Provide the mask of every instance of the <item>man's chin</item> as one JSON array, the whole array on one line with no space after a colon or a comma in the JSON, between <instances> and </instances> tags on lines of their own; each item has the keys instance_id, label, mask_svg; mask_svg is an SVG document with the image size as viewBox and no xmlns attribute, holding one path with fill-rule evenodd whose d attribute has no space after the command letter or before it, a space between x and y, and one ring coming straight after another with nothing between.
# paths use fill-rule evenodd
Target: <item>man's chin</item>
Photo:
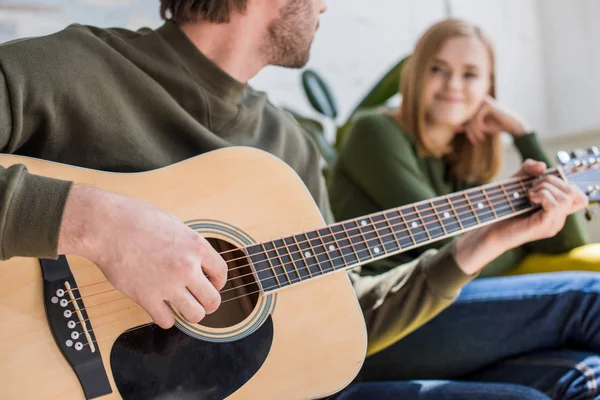
<instances>
[{"instance_id":1,"label":"man's chin","mask_svg":"<svg viewBox=\"0 0 600 400\"><path fill-rule=\"evenodd\" d=\"M309 60L310 56L310 49L304 53L292 59L292 58L273 63L272 65L283 67L285 68L298 69L302 68L306 66Z\"/></svg>"}]
</instances>

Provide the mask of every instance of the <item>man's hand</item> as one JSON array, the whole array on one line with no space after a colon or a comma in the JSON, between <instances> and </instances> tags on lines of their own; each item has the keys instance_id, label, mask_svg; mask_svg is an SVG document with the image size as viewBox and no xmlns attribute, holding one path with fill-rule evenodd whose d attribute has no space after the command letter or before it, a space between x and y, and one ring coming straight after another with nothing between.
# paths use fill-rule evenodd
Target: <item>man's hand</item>
<instances>
[{"instance_id":1,"label":"man's hand","mask_svg":"<svg viewBox=\"0 0 600 400\"><path fill-rule=\"evenodd\" d=\"M455 257L460 267L468 274L476 273L486 265L506 251L529 242L555 236L563 228L567 216L584 208L588 205L588 200L584 193L575 185L564 181L554 176L546 176L535 180L528 194L531 201L540 205L541 209L531 214L502 221L466 234L457 240ZM544 163L531 160L526 160L519 171L514 176L519 177L539 177L547 170Z\"/></svg>"},{"instance_id":2,"label":"man's hand","mask_svg":"<svg viewBox=\"0 0 600 400\"><path fill-rule=\"evenodd\" d=\"M195 324L217 309L221 300L219 292L225 284L227 275L227 264L206 240L174 216L144 202L89 187L74 185L68 198L60 233L58 254L73 254L85 257L95 263L115 287L143 307L161 328L170 328L174 323L174 315L168 307L168 303L181 312L186 320Z\"/></svg>"}]
</instances>

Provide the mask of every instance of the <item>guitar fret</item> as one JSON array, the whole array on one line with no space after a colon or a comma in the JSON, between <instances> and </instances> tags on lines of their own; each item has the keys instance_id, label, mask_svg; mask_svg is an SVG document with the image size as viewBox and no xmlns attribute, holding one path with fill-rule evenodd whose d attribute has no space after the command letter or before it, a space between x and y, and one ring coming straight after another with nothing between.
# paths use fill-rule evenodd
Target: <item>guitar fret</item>
<instances>
[{"instance_id":1,"label":"guitar fret","mask_svg":"<svg viewBox=\"0 0 600 400\"><path fill-rule=\"evenodd\" d=\"M261 244L248 247L246 250L260 286L263 291L273 290L279 288L278 282L275 277L275 271L271 267L266 254Z\"/></svg>"},{"instance_id":2,"label":"guitar fret","mask_svg":"<svg viewBox=\"0 0 600 400\"><path fill-rule=\"evenodd\" d=\"M348 235L353 248L356 251L359 261L365 261L373 257L372 256L371 252L360 230L356 221L349 221L341 224Z\"/></svg>"},{"instance_id":3,"label":"guitar fret","mask_svg":"<svg viewBox=\"0 0 600 400\"><path fill-rule=\"evenodd\" d=\"M290 285L293 283L288 274L286 268L287 265L285 260L282 257L279 251L275 242L266 243L271 246L275 254L276 258L275 257L276 263L279 263L279 269L280 269L282 273L281 274L277 268L276 267L277 275L279 276L286 279L287 281L288 282L284 282L284 286Z\"/></svg>"},{"instance_id":4,"label":"guitar fret","mask_svg":"<svg viewBox=\"0 0 600 400\"><path fill-rule=\"evenodd\" d=\"M403 216L405 217L405 223L407 224L407 228L416 244L420 244L426 242L428 239L428 235L423 225L418 222L419 218L414 216L418 214L415 207L411 207L402 209L405 211L410 210L410 219L406 218L406 215L403 211Z\"/></svg>"},{"instance_id":5,"label":"guitar fret","mask_svg":"<svg viewBox=\"0 0 600 400\"><path fill-rule=\"evenodd\" d=\"M399 244L400 248L407 248L415 244L413 238L412 238L400 211L401 210L396 209L396 210L386 213L386 218L389 222L395 239Z\"/></svg>"},{"instance_id":6,"label":"guitar fret","mask_svg":"<svg viewBox=\"0 0 600 400\"><path fill-rule=\"evenodd\" d=\"M301 269L306 271L307 272L308 272L309 277L307 278L312 278L312 275L302 249L300 246L299 242L296 237L296 235L292 236L292 237L294 244L298 250L293 253L297 253L299 257L297 258L302 261L301 268Z\"/></svg>"},{"instance_id":7,"label":"guitar fret","mask_svg":"<svg viewBox=\"0 0 600 400\"><path fill-rule=\"evenodd\" d=\"M303 256L300 250L295 243L296 243L295 238L293 236L284 238L284 243L290 253L295 270L299 277L299 280L302 281L310 278L310 274L307 269L304 260Z\"/></svg>"},{"instance_id":8,"label":"guitar fret","mask_svg":"<svg viewBox=\"0 0 600 400\"><path fill-rule=\"evenodd\" d=\"M480 223L486 223L494 220L493 213L491 213L485 203L485 198L481 189L467 191L467 195L471 203L474 206L476 214Z\"/></svg>"},{"instance_id":9,"label":"guitar fret","mask_svg":"<svg viewBox=\"0 0 600 400\"><path fill-rule=\"evenodd\" d=\"M464 195L464 196L475 218L477 222L477 224L481 224L481 222L477 214L477 212L473 206L466 192Z\"/></svg>"},{"instance_id":10,"label":"guitar fret","mask_svg":"<svg viewBox=\"0 0 600 400\"><path fill-rule=\"evenodd\" d=\"M278 276L278 274L274 266L268 250L265 243L261 244L261 245L265 253L265 255L270 267L272 270L278 287L281 288L282 286Z\"/></svg>"},{"instance_id":11,"label":"guitar fret","mask_svg":"<svg viewBox=\"0 0 600 400\"><path fill-rule=\"evenodd\" d=\"M390 235L392 240L387 240L385 245L383 246L389 246L388 252L399 250L402 248L399 241L394 232L394 229L391 222L387 216L387 213L383 213L383 218L387 227L388 228L382 227L381 230L385 229L390 230L389 237ZM388 235L389 234L384 234L383 237L387 237ZM394 247L395 244L398 247Z\"/></svg>"},{"instance_id":12,"label":"guitar fret","mask_svg":"<svg viewBox=\"0 0 600 400\"><path fill-rule=\"evenodd\" d=\"M461 231L462 227L459 218L454 209L447 195L434 201L434 204L436 208L438 217L440 218L445 231L448 235L452 235Z\"/></svg>"},{"instance_id":13,"label":"guitar fret","mask_svg":"<svg viewBox=\"0 0 600 400\"><path fill-rule=\"evenodd\" d=\"M362 219L357 225L366 244L372 257L380 257L385 250L383 243L376 230L372 218L366 217Z\"/></svg>"},{"instance_id":14,"label":"guitar fret","mask_svg":"<svg viewBox=\"0 0 600 400\"><path fill-rule=\"evenodd\" d=\"M516 212L516 210L512 202L504 185L505 184L501 184L500 187L503 192L506 199L512 211L512 212Z\"/></svg>"},{"instance_id":15,"label":"guitar fret","mask_svg":"<svg viewBox=\"0 0 600 400\"><path fill-rule=\"evenodd\" d=\"M318 273L315 275L322 275L332 270L333 269L330 258L325 245L318 233L318 231L312 231L305 234L311 246L314 250L313 255L316 259L316 265L318 269Z\"/></svg>"},{"instance_id":16,"label":"guitar fret","mask_svg":"<svg viewBox=\"0 0 600 400\"><path fill-rule=\"evenodd\" d=\"M359 264L360 260L358 253L351 242L350 238L347 231L343 227L341 224L339 224L332 227L335 233L334 237L338 245L339 250L342 254L344 260L349 259L350 262L346 264L350 265ZM337 229L337 231L334 230Z\"/></svg>"},{"instance_id":17,"label":"guitar fret","mask_svg":"<svg viewBox=\"0 0 600 400\"><path fill-rule=\"evenodd\" d=\"M513 212L512 206L510 202L502 185L498 185L498 186L494 188L497 193L494 197L495 198L494 203L496 218L502 218L509 215ZM492 199L491 195L489 199Z\"/></svg>"},{"instance_id":18,"label":"guitar fret","mask_svg":"<svg viewBox=\"0 0 600 400\"><path fill-rule=\"evenodd\" d=\"M405 227L406 232L408 233L412 241L411 246L418 244L410 228L409 227L408 222L406 219L406 218L401 210L398 210L398 214L399 214Z\"/></svg>"},{"instance_id":19,"label":"guitar fret","mask_svg":"<svg viewBox=\"0 0 600 400\"><path fill-rule=\"evenodd\" d=\"M350 265L346 260L341 249L339 244L331 227L327 227L319 230L318 234L320 238L323 242L327 249L327 253L330 258L333 270L344 268L348 265Z\"/></svg>"},{"instance_id":20,"label":"guitar fret","mask_svg":"<svg viewBox=\"0 0 600 400\"><path fill-rule=\"evenodd\" d=\"M431 208L436 216L437 220L443 231L443 235L445 236L448 235L448 232L443 221L440 216L438 211L437 210L436 206L433 202L429 202L429 204Z\"/></svg>"},{"instance_id":21,"label":"guitar fret","mask_svg":"<svg viewBox=\"0 0 600 400\"><path fill-rule=\"evenodd\" d=\"M288 248L284 243L283 239L278 239L273 242L276 250L279 256L282 261L282 266L284 270L285 275L291 284L301 281L301 280L294 266L293 260Z\"/></svg>"},{"instance_id":22,"label":"guitar fret","mask_svg":"<svg viewBox=\"0 0 600 400\"><path fill-rule=\"evenodd\" d=\"M385 243L381 235L379 230L381 227L377 226L381 224L381 220L383 220L383 218L381 215L377 214L378 215L371 215L370 219L372 223L372 227L380 243L383 252L387 253L387 249L386 248Z\"/></svg>"},{"instance_id":23,"label":"guitar fret","mask_svg":"<svg viewBox=\"0 0 600 400\"><path fill-rule=\"evenodd\" d=\"M293 283L287 274L285 267L285 262L281 257L278 251L274 242L267 242L263 245L270 247L268 255L273 261L275 265L276 276L280 277L279 281L282 282L282 286L287 286ZM282 280L285 278L286 281Z\"/></svg>"},{"instance_id":24,"label":"guitar fret","mask_svg":"<svg viewBox=\"0 0 600 400\"><path fill-rule=\"evenodd\" d=\"M318 254L312 246L308 237L306 233L302 233L294 236L294 238L300 250L306 265L306 268L311 278L316 275L317 276L322 275L322 271L319 264L316 254Z\"/></svg>"},{"instance_id":25,"label":"guitar fret","mask_svg":"<svg viewBox=\"0 0 600 400\"><path fill-rule=\"evenodd\" d=\"M523 197L523 198L527 199L525 204L523 205L527 206L522 209L524 209L529 208L531 204L527 197L528 188L524 185L523 180L519 180L518 182L523 191L522 195Z\"/></svg>"},{"instance_id":26,"label":"guitar fret","mask_svg":"<svg viewBox=\"0 0 600 400\"><path fill-rule=\"evenodd\" d=\"M463 194L455 198L455 204L461 223L465 229L467 229L478 225L478 222L472 209L468 202L467 198Z\"/></svg>"},{"instance_id":27,"label":"guitar fret","mask_svg":"<svg viewBox=\"0 0 600 400\"><path fill-rule=\"evenodd\" d=\"M464 229L461 219L454 206L452 200L451 202L450 196L446 196L447 201L451 208L454 215L457 220L460 227L460 231Z\"/></svg>"},{"instance_id":28,"label":"guitar fret","mask_svg":"<svg viewBox=\"0 0 600 400\"><path fill-rule=\"evenodd\" d=\"M482 189L481 190L481 191L487 202L493 214L495 219L499 218L498 217L493 203L491 202L486 190Z\"/></svg>"},{"instance_id":29,"label":"guitar fret","mask_svg":"<svg viewBox=\"0 0 600 400\"><path fill-rule=\"evenodd\" d=\"M416 207L423 225L427 234L429 240L434 240L441 237L445 236L445 228L441 220L437 214L436 206L430 201L419 205Z\"/></svg>"},{"instance_id":30,"label":"guitar fret","mask_svg":"<svg viewBox=\"0 0 600 400\"><path fill-rule=\"evenodd\" d=\"M419 208L419 206L415 206L414 208L416 211L418 219L419 219L424 230L428 240L431 240L431 235L428 229L427 230L427 225L425 221L421 215Z\"/></svg>"}]
</instances>

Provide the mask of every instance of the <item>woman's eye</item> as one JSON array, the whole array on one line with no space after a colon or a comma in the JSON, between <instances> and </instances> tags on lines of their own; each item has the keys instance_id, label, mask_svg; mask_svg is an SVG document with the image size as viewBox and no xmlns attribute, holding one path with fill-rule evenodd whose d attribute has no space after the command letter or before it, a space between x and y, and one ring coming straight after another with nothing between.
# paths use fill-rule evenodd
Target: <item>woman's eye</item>
<instances>
[{"instance_id":1,"label":"woman's eye","mask_svg":"<svg viewBox=\"0 0 600 400\"><path fill-rule=\"evenodd\" d=\"M477 78L478 75L476 73L470 72L468 72L464 74L465 78L471 79L473 78Z\"/></svg>"},{"instance_id":2,"label":"woman's eye","mask_svg":"<svg viewBox=\"0 0 600 400\"><path fill-rule=\"evenodd\" d=\"M441 72L442 70L442 68L436 65L435 65L431 67L431 72L436 73Z\"/></svg>"}]
</instances>

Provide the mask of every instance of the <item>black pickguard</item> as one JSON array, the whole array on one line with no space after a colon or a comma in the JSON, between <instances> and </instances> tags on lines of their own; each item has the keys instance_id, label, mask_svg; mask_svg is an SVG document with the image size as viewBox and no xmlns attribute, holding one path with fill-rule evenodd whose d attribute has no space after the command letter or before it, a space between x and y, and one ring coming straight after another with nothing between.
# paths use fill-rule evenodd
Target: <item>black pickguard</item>
<instances>
[{"instance_id":1,"label":"black pickguard","mask_svg":"<svg viewBox=\"0 0 600 400\"><path fill-rule=\"evenodd\" d=\"M238 341L223 343L208 342L190 337L177 329L163 330L155 325L128 331L121 335L114 344L110 357L113 376L119 391L123 399L166 400L208 399L221 400L228 396L244 385L260 368L266 359L271 347L273 336L272 317L268 317L264 324L254 333Z\"/></svg>"}]
</instances>

